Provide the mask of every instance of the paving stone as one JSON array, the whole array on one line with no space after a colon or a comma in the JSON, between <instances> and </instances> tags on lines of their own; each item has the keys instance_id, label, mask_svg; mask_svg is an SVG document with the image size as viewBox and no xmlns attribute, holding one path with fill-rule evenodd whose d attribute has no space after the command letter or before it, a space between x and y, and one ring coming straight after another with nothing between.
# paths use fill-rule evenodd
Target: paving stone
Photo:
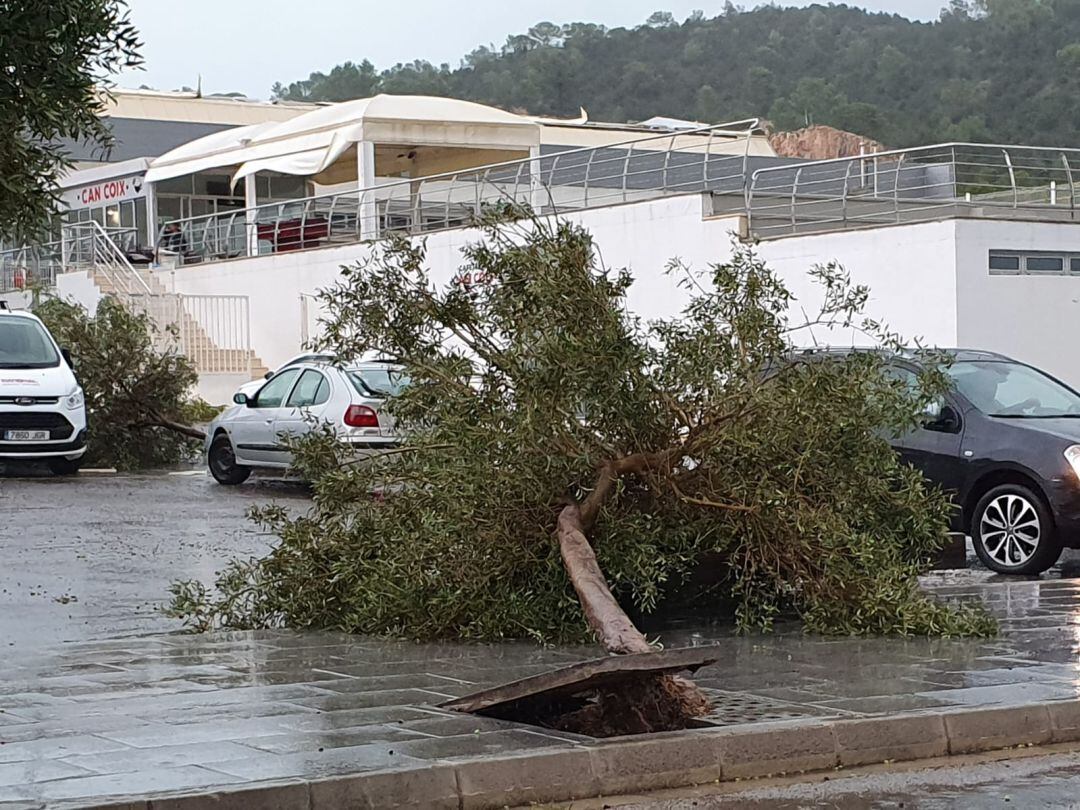
<instances>
[{"instance_id":1,"label":"paving stone","mask_svg":"<svg viewBox=\"0 0 1080 810\"><path fill-rule=\"evenodd\" d=\"M284 755L264 753L245 759L223 762L210 767L217 772L249 781L303 776L312 779L328 776L405 767L419 767L425 764L422 760L399 753L393 743L374 743L326 750Z\"/></svg>"},{"instance_id":2,"label":"paving stone","mask_svg":"<svg viewBox=\"0 0 1080 810\"><path fill-rule=\"evenodd\" d=\"M63 762L94 772L105 774L114 773L126 773L161 768L209 764L252 756L252 748L230 742L201 742L192 744L172 745L166 744L151 748L124 748L115 752L64 756Z\"/></svg>"},{"instance_id":3,"label":"paving stone","mask_svg":"<svg viewBox=\"0 0 1080 810\"><path fill-rule=\"evenodd\" d=\"M499 807L563 801L598 795L603 791L592 768L592 758L579 750L565 750L492 759L478 759L457 763L455 767L460 794L462 809Z\"/></svg>"},{"instance_id":4,"label":"paving stone","mask_svg":"<svg viewBox=\"0 0 1080 810\"><path fill-rule=\"evenodd\" d=\"M146 772L89 776L63 779L34 784L35 793L50 804L60 800L80 800L87 804L92 802L99 804L112 797L144 797L152 793L211 788L237 782L238 778L194 766L186 766L179 768L157 769Z\"/></svg>"},{"instance_id":5,"label":"paving stone","mask_svg":"<svg viewBox=\"0 0 1080 810\"><path fill-rule=\"evenodd\" d=\"M949 741L949 749L952 754L969 753L1025 744L1040 744L1050 741L1052 734L1050 714L1045 705L1034 704L1023 706L996 708L972 709L964 712L948 713L944 715Z\"/></svg>"},{"instance_id":6,"label":"paving stone","mask_svg":"<svg viewBox=\"0 0 1080 810\"><path fill-rule=\"evenodd\" d=\"M786 774L831 768L837 764L836 744L832 729L826 725L799 722L791 725L776 724L760 729L749 726L742 729L727 729L716 732L716 743L719 747L723 778L727 780L758 777L776 774Z\"/></svg>"},{"instance_id":7,"label":"paving stone","mask_svg":"<svg viewBox=\"0 0 1080 810\"><path fill-rule=\"evenodd\" d=\"M146 805L146 810L310 810L309 789L307 783L301 780L294 780L289 782L280 781L255 787L231 788L192 795L150 799Z\"/></svg>"},{"instance_id":8,"label":"paving stone","mask_svg":"<svg viewBox=\"0 0 1080 810\"><path fill-rule=\"evenodd\" d=\"M44 783L53 780L90 775L91 771L53 759L44 759L0 764L0 787L19 785Z\"/></svg>"},{"instance_id":9,"label":"paving stone","mask_svg":"<svg viewBox=\"0 0 1080 810\"><path fill-rule=\"evenodd\" d=\"M834 729L840 766L850 766L884 762L888 760L906 760L944 756L949 752L948 740L944 719L938 714L917 716L873 718L842 721L835 724Z\"/></svg>"},{"instance_id":10,"label":"paving stone","mask_svg":"<svg viewBox=\"0 0 1080 810\"><path fill-rule=\"evenodd\" d=\"M310 786L310 810L383 810L387 808L415 808L419 810L458 810L459 804L456 775L452 767L438 765L427 765L417 768L408 768L313 781Z\"/></svg>"},{"instance_id":11,"label":"paving stone","mask_svg":"<svg viewBox=\"0 0 1080 810\"><path fill-rule=\"evenodd\" d=\"M281 733L284 728L281 717L262 717L239 721L222 720L206 723L193 723L171 726L165 734L158 728L103 732L102 737L139 748L150 748L168 744L177 745L181 744L238 740Z\"/></svg>"},{"instance_id":12,"label":"paving stone","mask_svg":"<svg viewBox=\"0 0 1080 810\"><path fill-rule=\"evenodd\" d=\"M248 739L243 744L247 749L247 756L251 757L251 749L280 754L307 753L330 749L357 746L375 742L402 743L412 740L422 740L431 738L413 732L407 731L395 725L376 724L354 728L324 731L299 732Z\"/></svg>"},{"instance_id":13,"label":"paving stone","mask_svg":"<svg viewBox=\"0 0 1080 810\"><path fill-rule=\"evenodd\" d=\"M455 696L446 693L417 689L394 690L339 694L329 694L290 701L299 705L329 711L348 709L367 708L391 705L429 704L433 705L444 702Z\"/></svg>"},{"instance_id":14,"label":"paving stone","mask_svg":"<svg viewBox=\"0 0 1080 810\"><path fill-rule=\"evenodd\" d=\"M401 723L399 727L424 735L439 737L453 737L476 733L521 728L520 724L471 714L454 713L445 715L430 715L417 719L412 719Z\"/></svg>"},{"instance_id":15,"label":"paving stone","mask_svg":"<svg viewBox=\"0 0 1080 810\"><path fill-rule=\"evenodd\" d=\"M323 731L354 728L366 725L389 723L400 724L411 720L426 718L432 716L418 707L394 705L332 711L312 711L308 713L282 717L281 722L283 728L301 731Z\"/></svg>"},{"instance_id":16,"label":"paving stone","mask_svg":"<svg viewBox=\"0 0 1080 810\"><path fill-rule=\"evenodd\" d=\"M681 733L650 735L649 740L634 740L626 738L616 741L606 741L590 747L589 754L601 793L608 795L708 783L721 779L721 750L716 736L708 733Z\"/></svg>"},{"instance_id":17,"label":"paving stone","mask_svg":"<svg viewBox=\"0 0 1080 810\"><path fill-rule=\"evenodd\" d=\"M1047 706L1051 719L1053 742L1071 742L1080 741L1080 701L1074 700L1072 701L1058 701L1051 703Z\"/></svg>"},{"instance_id":18,"label":"paving stone","mask_svg":"<svg viewBox=\"0 0 1080 810\"><path fill-rule=\"evenodd\" d=\"M53 737L23 742L16 742L0 745L0 763L9 763L58 759L76 755L104 753L131 749L126 744L100 736L88 735L71 735L59 737ZM161 726L154 730L159 736L163 730Z\"/></svg>"},{"instance_id":19,"label":"paving stone","mask_svg":"<svg viewBox=\"0 0 1080 810\"><path fill-rule=\"evenodd\" d=\"M430 760L453 760L478 756L491 757L533 749L568 745L568 740L525 730L504 730L502 731L473 733L449 737L433 737L403 741L396 749L410 756Z\"/></svg>"}]
</instances>

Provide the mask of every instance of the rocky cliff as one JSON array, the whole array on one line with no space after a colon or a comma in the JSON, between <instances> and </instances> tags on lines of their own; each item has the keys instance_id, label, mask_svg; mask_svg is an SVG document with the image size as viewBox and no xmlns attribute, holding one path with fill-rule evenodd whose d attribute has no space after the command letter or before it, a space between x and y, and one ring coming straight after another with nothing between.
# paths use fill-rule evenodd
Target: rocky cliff
<instances>
[{"instance_id":1,"label":"rocky cliff","mask_svg":"<svg viewBox=\"0 0 1080 810\"><path fill-rule=\"evenodd\" d=\"M771 145L779 156L809 159L828 159L860 155L860 150L866 153L885 150L885 146L874 140L849 132L823 125L814 125L801 129L788 132L775 132L768 135Z\"/></svg>"}]
</instances>

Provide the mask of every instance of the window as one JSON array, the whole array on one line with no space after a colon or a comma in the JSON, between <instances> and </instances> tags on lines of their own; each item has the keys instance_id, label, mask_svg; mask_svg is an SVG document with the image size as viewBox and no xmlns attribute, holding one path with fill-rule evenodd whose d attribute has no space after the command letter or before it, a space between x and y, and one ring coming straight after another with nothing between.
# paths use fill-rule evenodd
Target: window
<instances>
[{"instance_id":1,"label":"window","mask_svg":"<svg viewBox=\"0 0 1080 810\"><path fill-rule=\"evenodd\" d=\"M327 381L321 373L309 369L303 371L287 402L287 407L300 408L321 405L329 399L329 386Z\"/></svg>"},{"instance_id":2,"label":"window","mask_svg":"<svg viewBox=\"0 0 1080 810\"><path fill-rule=\"evenodd\" d=\"M299 373L299 369L289 369L276 375L260 389L256 396L255 406L261 408L275 408L280 407L295 380Z\"/></svg>"},{"instance_id":3,"label":"window","mask_svg":"<svg viewBox=\"0 0 1080 810\"><path fill-rule=\"evenodd\" d=\"M1067 273L1080 274L1080 252L1064 252L991 250L988 254L988 267L991 274L996 275L1008 274L1063 275Z\"/></svg>"},{"instance_id":4,"label":"window","mask_svg":"<svg viewBox=\"0 0 1080 810\"><path fill-rule=\"evenodd\" d=\"M1020 256L1005 254L991 252L989 258L989 267L991 271L1008 272L1018 273L1020 269Z\"/></svg>"},{"instance_id":5,"label":"window","mask_svg":"<svg viewBox=\"0 0 1080 810\"><path fill-rule=\"evenodd\" d=\"M1025 269L1030 273L1063 273L1064 261L1061 256L1027 256L1025 259Z\"/></svg>"},{"instance_id":6,"label":"window","mask_svg":"<svg viewBox=\"0 0 1080 810\"><path fill-rule=\"evenodd\" d=\"M397 396L410 382L408 377L397 370L389 367L381 368L372 368L352 369L347 372L349 378L357 392L364 396Z\"/></svg>"},{"instance_id":7,"label":"window","mask_svg":"<svg viewBox=\"0 0 1080 810\"><path fill-rule=\"evenodd\" d=\"M0 320L0 369L26 369L56 367L60 364L58 355L52 342L42 325L33 319L11 316L3 316Z\"/></svg>"},{"instance_id":8,"label":"window","mask_svg":"<svg viewBox=\"0 0 1080 810\"><path fill-rule=\"evenodd\" d=\"M1080 415L1080 396L1048 376L1030 367L1007 361L967 361L954 364L946 370L959 391L981 411L991 416L1018 418L1050 418Z\"/></svg>"}]
</instances>

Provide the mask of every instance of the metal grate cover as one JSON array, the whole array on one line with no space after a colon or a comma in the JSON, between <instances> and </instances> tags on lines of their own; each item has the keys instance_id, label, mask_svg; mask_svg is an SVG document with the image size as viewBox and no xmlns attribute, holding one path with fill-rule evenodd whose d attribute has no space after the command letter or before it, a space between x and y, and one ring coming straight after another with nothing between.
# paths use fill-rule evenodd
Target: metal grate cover
<instances>
[{"instance_id":1,"label":"metal grate cover","mask_svg":"<svg viewBox=\"0 0 1080 810\"><path fill-rule=\"evenodd\" d=\"M836 712L782 701L778 701L751 694L739 692L729 692L707 688L702 689L713 703L712 711L697 719L711 725L736 725L776 720L785 720L812 717L821 717L836 716Z\"/></svg>"}]
</instances>

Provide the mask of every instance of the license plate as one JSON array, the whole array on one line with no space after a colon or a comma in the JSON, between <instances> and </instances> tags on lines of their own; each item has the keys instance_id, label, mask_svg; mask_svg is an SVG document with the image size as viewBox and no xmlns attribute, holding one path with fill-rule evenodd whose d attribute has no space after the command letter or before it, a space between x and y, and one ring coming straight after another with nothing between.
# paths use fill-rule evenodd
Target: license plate
<instances>
[{"instance_id":1,"label":"license plate","mask_svg":"<svg viewBox=\"0 0 1080 810\"><path fill-rule=\"evenodd\" d=\"M4 435L5 441L20 442L48 441L50 437L49 431L45 430L7 430Z\"/></svg>"}]
</instances>

